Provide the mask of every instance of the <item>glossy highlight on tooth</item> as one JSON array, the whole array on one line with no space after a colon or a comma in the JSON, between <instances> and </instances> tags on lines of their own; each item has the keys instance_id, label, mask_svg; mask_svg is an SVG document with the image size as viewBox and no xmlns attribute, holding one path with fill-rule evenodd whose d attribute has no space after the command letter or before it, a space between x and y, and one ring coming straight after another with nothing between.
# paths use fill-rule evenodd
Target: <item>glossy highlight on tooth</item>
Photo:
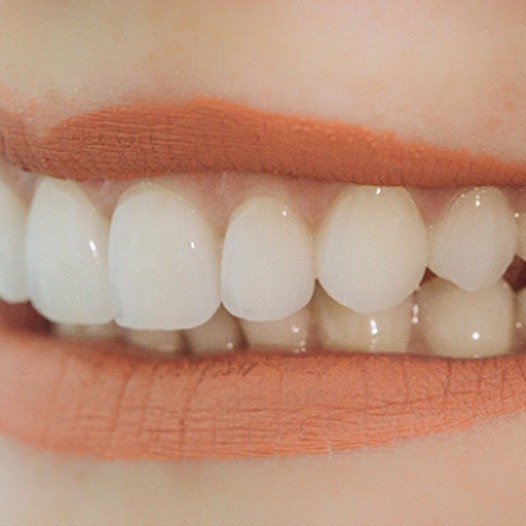
<instances>
[{"instance_id":1,"label":"glossy highlight on tooth","mask_svg":"<svg viewBox=\"0 0 526 526\"><path fill-rule=\"evenodd\" d=\"M8 216L3 228L24 250L0 259L0 273L11 276L19 261L25 259L27 291L33 307L52 324L51 333L74 338L113 334L110 338L155 354L214 354L258 347L296 353L318 348L373 352L422 354L472 358L518 352L524 337L516 292L525 287L526 267L515 255L518 237L516 215L523 208L512 189L487 187L445 192L431 207L428 203L435 191L334 183L294 182L277 177L248 174L241 185L238 174L223 174L221 179L196 185L189 176L177 175L102 187L103 194L94 193L91 184L33 175L33 195L20 200L17 193L29 174L6 173L4 202ZM471 258L464 273L468 278L488 266L487 248L490 239L493 260L501 263L490 271L491 280L504 283L495 295L488 287L472 292L468 283L429 279L428 252L441 252L442 268L456 268L464 247L471 246ZM9 303L25 302L28 297L15 298L0 290L0 299ZM114 205L100 208L101 195ZM458 218L458 203L468 203Z\"/></svg>"},{"instance_id":2,"label":"glossy highlight on tooth","mask_svg":"<svg viewBox=\"0 0 526 526\"><path fill-rule=\"evenodd\" d=\"M490 155L473 153L463 149L451 150L417 142L403 141L391 131L371 130L355 124L269 112L215 98L198 97L182 103L142 103L110 107L71 117L55 125L43 136L38 136L30 127L23 115L14 115L4 110L0 110L0 156L24 169L56 177L90 181L103 178L125 179L157 176L175 172L200 173L220 173L224 171L255 172L375 185L389 185L440 187L475 185L520 185L526 178L526 163L500 161Z\"/></svg>"}]
</instances>

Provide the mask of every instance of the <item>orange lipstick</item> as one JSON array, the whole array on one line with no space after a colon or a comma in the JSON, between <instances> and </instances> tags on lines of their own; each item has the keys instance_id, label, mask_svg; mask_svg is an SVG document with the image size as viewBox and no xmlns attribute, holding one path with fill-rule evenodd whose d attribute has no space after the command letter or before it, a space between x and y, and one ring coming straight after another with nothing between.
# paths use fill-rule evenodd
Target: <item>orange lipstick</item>
<instances>
[{"instance_id":1,"label":"orange lipstick","mask_svg":"<svg viewBox=\"0 0 526 526\"><path fill-rule=\"evenodd\" d=\"M40 447L77 455L113 459L165 459L262 456L317 453L384 444L400 439L468 428L480 419L526 410L526 354L475 360L459 360L407 355L356 354L315 351L301 355L255 351L203 358L180 357L171 360L127 355L119 345L61 340L46 333L25 306L9 307L3 304L0 309L0 432ZM3 118L1 152L6 159L25 168L59 177L83 179L146 177L174 171L258 171L373 184L398 184L437 187L473 184L516 184L526 181L526 164L504 164L490 157L401 142L392 134L379 134L351 125L268 113L216 100L197 99L181 105L146 105L112 108L71 118L53 127L44 138L37 139L15 117Z\"/></svg>"},{"instance_id":2,"label":"orange lipstick","mask_svg":"<svg viewBox=\"0 0 526 526\"><path fill-rule=\"evenodd\" d=\"M386 444L394 440L468 428L480 419L526 410L526 355L512 355L480 360L458 360L407 355L352 354L323 351L300 355L249 352L204 358L180 357L172 360L127 356L115 345L62 340L16 327L10 317L16 317L19 324L24 308L3 308L0 324L2 338L0 346L0 432L38 447L75 455L109 459L157 459L254 457L335 451Z\"/></svg>"},{"instance_id":3,"label":"orange lipstick","mask_svg":"<svg viewBox=\"0 0 526 526\"><path fill-rule=\"evenodd\" d=\"M390 185L432 187L483 185L510 185L523 183L526 178L526 163L503 163L488 155L476 155L464 150L450 150L423 144L402 142L393 133L372 131L360 126L262 111L217 99L197 98L181 104L139 104L106 108L66 119L50 129L44 137L39 137L28 128L21 117L0 111L0 156L27 170L57 177L81 180L110 178L123 179L164 175L172 172L195 173L231 171L275 174L372 185Z\"/></svg>"}]
</instances>

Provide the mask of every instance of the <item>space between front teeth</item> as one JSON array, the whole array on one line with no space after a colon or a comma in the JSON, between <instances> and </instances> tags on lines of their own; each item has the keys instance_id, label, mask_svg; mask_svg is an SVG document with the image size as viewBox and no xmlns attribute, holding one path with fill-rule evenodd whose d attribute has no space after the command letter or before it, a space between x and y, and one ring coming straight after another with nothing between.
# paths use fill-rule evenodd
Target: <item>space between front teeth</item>
<instances>
[{"instance_id":1,"label":"space between front teeth","mask_svg":"<svg viewBox=\"0 0 526 526\"><path fill-rule=\"evenodd\" d=\"M422 218L410 194L404 188L395 188L364 186L351 186L342 193L330 209L316 236L316 246L317 276L324 289L334 300L358 312L365 313L384 310L399 304L415 290L424 275L428 257L426 231Z\"/></svg>"},{"instance_id":2,"label":"space between front teeth","mask_svg":"<svg viewBox=\"0 0 526 526\"><path fill-rule=\"evenodd\" d=\"M496 188L484 187L474 189L462 194L456 199L438 222L430 227L429 233L430 245L430 269L437 275L452 282L467 291L477 291L495 284L502 276L512 261L517 250L518 235L516 222L512 208L501 191Z\"/></svg>"},{"instance_id":3,"label":"space between front teeth","mask_svg":"<svg viewBox=\"0 0 526 526\"><path fill-rule=\"evenodd\" d=\"M28 300L24 270L25 262L25 239L28 208L0 176L0 299L9 302L22 302Z\"/></svg>"},{"instance_id":4,"label":"space between front teeth","mask_svg":"<svg viewBox=\"0 0 526 526\"><path fill-rule=\"evenodd\" d=\"M272 321L284 318L299 310L309 302L314 290L314 275L313 254L311 233L302 218L295 213L285 200L270 196L258 196L247 199L231 215L224 241L221 268L221 299L226 309L235 316L246 320L257 321Z\"/></svg>"},{"instance_id":5,"label":"space between front teeth","mask_svg":"<svg viewBox=\"0 0 526 526\"><path fill-rule=\"evenodd\" d=\"M395 353L402 353L407 351L411 332L413 303L409 297L397 306L375 313L361 314L338 303L331 298L319 287L314 295L313 304L313 310L317 324L318 338L322 347L355 351Z\"/></svg>"},{"instance_id":6,"label":"space between front teeth","mask_svg":"<svg viewBox=\"0 0 526 526\"><path fill-rule=\"evenodd\" d=\"M505 354L511 350L515 323L514 295L512 289L503 279L492 286L476 292L470 292L462 289L450 282L439 278L434 278L424 283L415 296L418 307L418 329L427 342L433 354L458 358L475 358Z\"/></svg>"},{"instance_id":7,"label":"space between front teeth","mask_svg":"<svg viewBox=\"0 0 526 526\"><path fill-rule=\"evenodd\" d=\"M110 322L113 317L107 280L107 266L108 222L93 205L77 183L43 177L36 189L30 209L27 223L25 273L28 292L35 309L48 319L56 322L84 324L98 324Z\"/></svg>"},{"instance_id":8,"label":"space between front teeth","mask_svg":"<svg viewBox=\"0 0 526 526\"><path fill-rule=\"evenodd\" d=\"M116 323L122 327L147 330L170 330L187 329L201 325L211 318L219 306L219 241L218 236L193 204L176 191L169 190L155 183L141 182L131 187L122 194L117 204L111 223L109 249L109 275Z\"/></svg>"}]
</instances>

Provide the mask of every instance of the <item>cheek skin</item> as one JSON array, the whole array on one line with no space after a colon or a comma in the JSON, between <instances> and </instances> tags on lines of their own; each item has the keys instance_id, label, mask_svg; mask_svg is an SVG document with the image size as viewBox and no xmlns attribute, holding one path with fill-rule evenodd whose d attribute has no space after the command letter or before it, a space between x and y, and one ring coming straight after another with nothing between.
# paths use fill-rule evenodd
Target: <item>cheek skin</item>
<instances>
[{"instance_id":1,"label":"cheek skin","mask_svg":"<svg viewBox=\"0 0 526 526\"><path fill-rule=\"evenodd\" d=\"M5 37L0 44L0 109L22 116L27 127L41 137L61 119L117 103L152 101L183 101L195 95L215 96L266 110L349 121L376 130L393 130L405 139L417 139L436 146L463 147L509 160L526 161L525 2L387 2L333 1L328 9L317 2L224 2L220 5L202 2L132 2L124 13L120 3L93 2L65 9L63 2L46 3L36 0L21 7L16 2L0 4L0 31ZM381 449L282 459L166 462L99 462L36 451L6 439L0 440L0 515L9 525L102 524L172 524L205 525L270 523L276 525L315 524L364 526L446 524L506 526L524 521L523 489L526 485L526 419L521 416L491 421L465 432L430 437Z\"/></svg>"},{"instance_id":2,"label":"cheek skin","mask_svg":"<svg viewBox=\"0 0 526 526\"><path fill-rule=\"evenodd\" d=\"M21 114L31 130L41 135L62 119L110 105L149 102L182 102L195 95L217 97L265 110L347 121L379 131L394 131L403 140L416 140L443 147L462 147L494 155L506 160L526 159L526 84L522 81L526 63L524 40L526 17L523 7L509 4L458 2L452 7L429 1L409 3L331 2L330 9L321 9L317 3L277 1L268 3L254 2L242 6L227 2L220 11L207 3L163 5L158 16L153 18L148 2L135 2L123 13L118 3L108 7L101 1L70 10L55 8L54 16L37 16L39 10L0 6L6 36L0 49L0 98L6 111ZM80 27L72 19L84 21Z\"/></svg>"}]
</instances>

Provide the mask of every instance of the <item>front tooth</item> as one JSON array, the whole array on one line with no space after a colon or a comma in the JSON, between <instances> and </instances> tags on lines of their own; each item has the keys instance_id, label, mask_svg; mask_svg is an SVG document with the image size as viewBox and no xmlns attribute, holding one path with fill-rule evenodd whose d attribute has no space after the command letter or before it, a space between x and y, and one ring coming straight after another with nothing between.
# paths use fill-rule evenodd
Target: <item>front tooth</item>
<instances>
[{"instance_id":1,"label":"front tooth","mask_svg":"<svg viewBox=\"0 0 526 526\"><path fill-rule=\"evenodd\" d=\"M112 219L109 250L110 280L116 321L121 326L135 329L166 330L184 329L201 325L210 319L219 306L219 239L197 209L179 194L154 183L143 182L130 187L120 198Z\"/></svg>"},{"instance_id":2,"label":"front tooth","mask_svg":"<svg viewBox=\"0 0 526 526\"><path fill-rule=\"evenodd\" d=\"M477 292L470 292L459 288L451 282L436 278L424 283L417 294L418 314L420 332L427 341L434 354L444 356L469 358L490 356L507 353L511 348L514 320L513 292L508 284L502 279L494 285Z\"/></svg>"},{"instance_id":3,"label":"front tooth","mask_svg":"<svg viewBox=\"0 0 526 526\"><path fill-rule=\"evenodd\" d=\"M184 341L181 333L177 331L153 330L139 330L127 329L125 332L126 339L128 342L146 349L153 350L167 354L179 353L183 351L184 347Z\"/></svg>"},{"instance_id":4,"label":"front tooth","mask_svg":"<svg viewBox=\"0 0 526 526\"><path fill-rule=\"evenodd\" d=\"M270 321L284 318L305 306L311 298L314 287L314 277L311 235L303 220L295 214L283 200L267 196L258 196L245 201L233 214L230 220L224 242L221 275L221 291L223 304L236 317L254 321Z\"/></svg>"},{"instance_id":5,"label":"front tooth","mask_svg":"<svg viewBox=\"0 0 526 526\"><path fill-rule=\"evenodd\" d=\"M363 186L352 186L342 194L329 212L317 235L316 253L318 278L326 292L334 299L343 305L361 313L374 312L387 309L400 303L411 294L418 285L424 273L427 262L426 229L417 208L408 192L401 188L394 188Z\"/></svg>"},{"instance_id":6,"label":"front tooth","mask_svg":"<svg viewBox=\"0 0 526 526\"><path fill-rule=\"evenodd\" d=\"M0 298L10 303L25 302L28 298L24 270L24 252L27 218L28 210L20 198L15 194L4 180L0 178Z\"/></svg>"},{"instance_id":7,"label":"front tooth","mask_svg":"<svg viewBox=\"0 0 526 526\"><path fill-rule=\"evenodd\" d=\"M36 309L50 320L63 323L96 324L107 323L113 318L107 276L108 221L101 215L76 183L48 178L44 178L38 186L33 199L28 218L26 244L26 282L31 300Z\"/></svg>"},{"instance_id":8,"label":"front tooth","mask_svg":"<svg viewBox=\"0 0 526 526\"><path fill-rule=\"evenodd\" d=\"M243 336L238 321L221 306L210 320L203 325L185 331L185 338L192 354L201 355L232 351L240 348L243 343Z\"/></svg>"},{"instance_id":9,"label":"front tooth","mask_svg":"<svg viewBox=\"0 0 526 526\"><path fill-rule=\"evenodd\" d=\"M83 339L87 338L92 339L99 339L112 340L119 339L121 335L121 330L115 323L111 322L106 324L89 325L73 324L61 324L63 323L52 324L52 333L58 336L69 338L78 338Z\"/></svg>"},{"instance_id":10,"label":"front tooth","mask_svg":"<svg viewBox=\"0 0 526 526\"><path fill-rule=\"evenodd\" d=\"M282 319L274 321L263 322L243 320L241 322L246 339L251 347L261 346L270 347L287 348L296 352L304 352L310 343L311 324L312 322L310 309L306 307Z\"/></svg>"},{"instance_id":11,"label":"front tooth","mask_svg":"<svg viewBox=\"0 0 526 526\"><path fill-rule=\"evenodd\" d=\"M495 188L486 187L473 189L460 195L453 203L440 221L430 229L430 268L435 274L454 283L467 291L477 291L496 283L503 274L512 261L517 247L517 227L512 209L501 191Z\"/></svg>"},{"instance_id":12,"label":"front tooth","mask_svg":"<svg viewBox=\"0 0 526 526\"><path fill-rule=\"evenodd\" d=\"M313 306L318 326L318 337L323 347L353 351L359 351L393 353L404 353L407 349L411 331L412 317L412 301L408 298L398 305L376 313L362 314L352 310L334 301L321 288L316 292L313 302Z\"/></svg>"}]
</instances>

